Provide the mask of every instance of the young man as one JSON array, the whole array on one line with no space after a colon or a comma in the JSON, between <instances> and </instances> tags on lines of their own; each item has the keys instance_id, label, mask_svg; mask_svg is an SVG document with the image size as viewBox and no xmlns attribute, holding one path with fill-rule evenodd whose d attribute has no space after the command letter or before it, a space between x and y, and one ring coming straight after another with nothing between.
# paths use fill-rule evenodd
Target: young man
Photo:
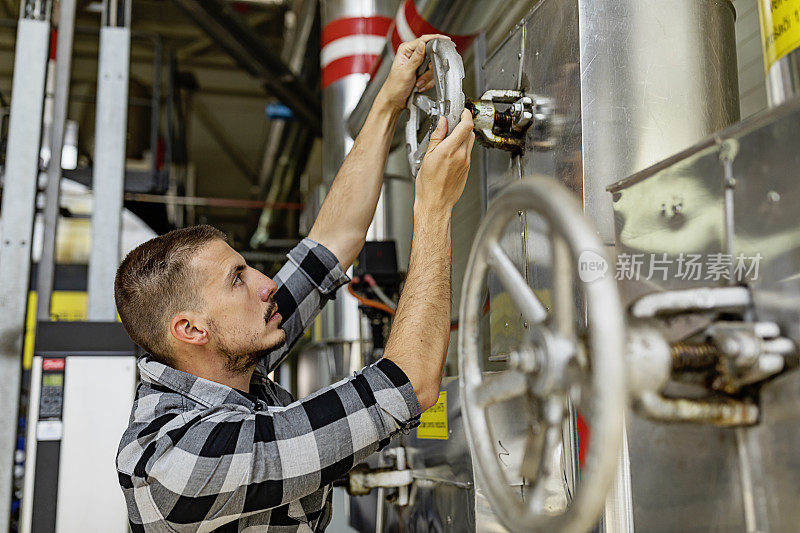
<instances>
[{"instance_id":1,"label":"young man","mask_svg":"<svg viewBox=\"0 0 800 533\"><path fill-rule=\"evenodd\" d=\"M450 317L450 212L464 189L474 137L471 118L467 111L450 137L443 118L434 133L416 181L412 251L407 279L383 359L348 378L298 401L267 377L338 287L349 281L344 272L360 251L379 196L385 160L399 114L415 83L424 89L432 85L429 71L418 80L415 73L424 59L425 44L433 35L401 45L388 77L353 148L338 173L309 236L289 253L289 260L273 280L246 265L241 256L226 244L223 234L208 226L181 229L144 243L127 256L117 271L115 294L118 311L129 336L150 353L138 363L142 380L118 454L117 467L133 531L322 531L330 519L330 484L401 432L416 426L421 412L436 403L448 344Z\"/></svg>"}]
</instances>

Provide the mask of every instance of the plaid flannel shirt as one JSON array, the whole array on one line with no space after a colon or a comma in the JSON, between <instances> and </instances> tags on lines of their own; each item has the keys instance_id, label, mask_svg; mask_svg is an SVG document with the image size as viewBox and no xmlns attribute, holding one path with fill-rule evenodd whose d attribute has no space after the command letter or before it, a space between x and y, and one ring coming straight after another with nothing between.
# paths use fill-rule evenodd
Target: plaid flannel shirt
<instances>
[{"instance_id":1,"label":"plaid flannel shirt","mask_svg":"<svg viewBox=\"0 0 800 533\"><path fill-rule=\"evenodd\" d=\"M332 252L307 238L289 253L289 261L274 278L279 287L275 296L287 336L287 343L263 359L254 371L250 393L242 393L230 387L170 368L146 356L138 362L141 377L128 428L123 435L117 458L117 471L127 504L132 531L239 531L322 531L330 521L330 484L372 453L385 446L393 435L419 425L420 406L407 376L394 363L385 359L298 402L285 390L266 377L277 366L338 287L348 281Z\"/></svg>"}]
</instances>

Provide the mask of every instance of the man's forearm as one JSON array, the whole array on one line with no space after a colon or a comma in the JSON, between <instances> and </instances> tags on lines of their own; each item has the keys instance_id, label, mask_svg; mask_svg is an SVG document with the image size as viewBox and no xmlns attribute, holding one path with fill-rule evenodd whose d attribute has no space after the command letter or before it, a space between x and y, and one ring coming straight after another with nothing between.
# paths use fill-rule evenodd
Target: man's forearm
<instances>
[{"instance_id":1,"label":"man's forearm","mask_svg":"<svg viewBox=\"0 0 800 533\"><path fill-rule=\"evenodd\" d=\"M451 303L451 257L450 210L419 209L415 206L414 226L412 248L408 274L387 344L384 357L392 360L406 373L414 388L423 410L434 404L437 399L449 342Z\"/></svg>"},{"instance_id":2,"label":"man's forearm","mask_svg":"<svg viewBox=\"0 0 800 533\"><path fill-rule=\"evenodd\" d=\"M374 215L381 189L385 164L400 111L383 100L379 94L359 135L337 174L309 234L310 238L324 245L331 250L345 269L351 264L361 249L368 229Z\"/></svg>"}]
</instances>

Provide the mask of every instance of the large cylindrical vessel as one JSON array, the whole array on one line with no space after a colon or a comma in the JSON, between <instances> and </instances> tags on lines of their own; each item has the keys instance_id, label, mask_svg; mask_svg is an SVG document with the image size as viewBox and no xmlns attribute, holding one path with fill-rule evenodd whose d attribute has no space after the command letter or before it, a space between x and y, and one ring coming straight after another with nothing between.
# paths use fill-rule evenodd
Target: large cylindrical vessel
<instances>
[{"instance_id":1,"label":"large cylindrical vessel","mask_svg":"<svg viewBox=\"0 0 800 533\"><path fill-rule=\"evenodd\" d=\"M321 5L322 17L321 58L323 101L323 163L323 189L329 187L344 159L352 148L354 140L345 127L346 119L359 100L370 78L370 74L383 48L399 0L324 0ZM304 376L306 393L339 378L350 373L351 366L357 368L361 361L361 349L360 320L357 301L342 288L335 299L327 305L314 329L314 339L328 347L322 350L330 355L332 372L311 372L312 376ZM319 353L313 351L308 356L318 358Z\"/></svg>"},{"instance_id":2,"label":"large cylindrical vessel","mask_svg":"<svg viewBox=\"0 0 800 533\"><path fill-rule=\"evenodd\" d=\"M759 0L759 9L768 101L770 107L774 107L800 94L800 0Z\"/></svg>"},{"instance_id":3,"label":"large cylindrical vessel","mask_svg":"<svg viewBox=\"0 0 800 533\"><path fill-rule=\"evenodd\" d=\"M322 20L321 57L323 100L323 179L326 184L330 184L345 157L352 147L353 139L345 129L345 120L357 103L370 79L370 74L380 55L399 0L327 0L322 3Z\"/></svg>"}]
</instances>

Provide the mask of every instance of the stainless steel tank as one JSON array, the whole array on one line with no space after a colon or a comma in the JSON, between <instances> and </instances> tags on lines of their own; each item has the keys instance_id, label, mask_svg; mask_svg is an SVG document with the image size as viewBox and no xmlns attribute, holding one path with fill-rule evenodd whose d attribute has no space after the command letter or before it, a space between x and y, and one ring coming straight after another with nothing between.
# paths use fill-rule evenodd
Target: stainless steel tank
<instances>
[{"instance_id":1,"label":"stainless steel tank","mask_svg":"<svg viewBox=\"0 0 800 533\"><path fill-rule=\"evenodd\" d=\"M633 0L543 0L485 63L484 72L486 89L517 89L552 100L555 108L554 149L547 151L533 151L533 132L528 132L528 148L519 158L494 149L485 153L486 193L489 205L506 184L536 173L553 176L574 190L608 248L615 247L613 200L606 187L698 142L706 136L739 120L739 111L733 4L727 0L668 0L660 2ZM680 531L738 528L742 523L741 513L731 511L741 507L735 443L731 434L715 428L656 425L630 414L628 420L630 480L621 475L606 515L606 530ZM551 298L550 252L541 222L523 214L508 230L503 246L547 306ZM496 359L518 343L524 327L522 318L508 305L509 297L490 277L491 316L490 321L491 353ZM715 453L702 453L699 442L714 442ZM625 484L633 494L632 509Z\"/></svg>"},{"instance_id":2,"label":"stainless steel tank","mask_svg":"<svg viewBox=\"0 0 800 533\"><path fill-rule=\"evenodd\" d=\"M796 208L800 198L796 177L800 156L795 147L800 143L800 101L796 100L752 117L708 137L684 152L612 186L619 253L672 258L667 274L649 280L627 281L620 285L630 293L649 293L664 290L727 285L729 280L708 275L709 259L695 275L680 275L678 255L710 258L719 253L747 259L748 286L753 297L753 314L759 321L778 324L782 335L800 343L800 221ZM795 532L800 515L796 502L800 494L800 462L794 450L800 436L800 372L792 370L764 384L759 393L761 414L758 423L752 427L731 429L655 424L635 419L638 439L631 441L634 482L634 502L638 516L652 532L686 530L689 515L693 526L701 530ZM732 190L725 188L720 151L731 144L739 147L731 164L736 183ZM732 225L726 228L724 212L732 206Z\"/></svg>"}]
</instances>

